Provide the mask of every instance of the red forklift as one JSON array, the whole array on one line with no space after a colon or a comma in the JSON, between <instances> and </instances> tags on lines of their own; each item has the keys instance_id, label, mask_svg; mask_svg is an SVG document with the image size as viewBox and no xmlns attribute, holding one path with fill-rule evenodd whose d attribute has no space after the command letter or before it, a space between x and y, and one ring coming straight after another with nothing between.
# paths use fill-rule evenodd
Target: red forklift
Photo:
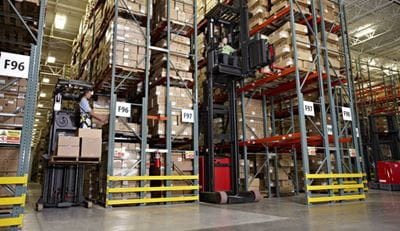
<instances>
[{"instance_id":1,"label":"red forklift","mask_svg":"<svg viewBox=\"0 0 400 231\"><path fill-rule=\"evenodd\" d=\"M237 126L237 96L236 89L239 83L246 78L254 78L256 70L262 67L273 64L273 48L259 34L250 39L249 33L247 0L235 0L231 4L219 3L205 15L205 27L200 29L206 34L207 60L207 77L203 85L203 103L200 114L203 132L205 136L205 143L199 158L200 182L202 188L200 194L200 200L204 202L223 204L258 202L262 197L258 190L247 191L241 186L240 177L240 151ZM215 119L224 117L226 121L226 134L216 134L214 127ZM228 97L228 104L218 103L214 96L216 89L224 91ZM222 150L214 143L217 136L224 141ZM226 45L227 40L232 52L227 52L221 46ZM226 40L221 44L222 39Z\"/></svg>"}]
</instances>

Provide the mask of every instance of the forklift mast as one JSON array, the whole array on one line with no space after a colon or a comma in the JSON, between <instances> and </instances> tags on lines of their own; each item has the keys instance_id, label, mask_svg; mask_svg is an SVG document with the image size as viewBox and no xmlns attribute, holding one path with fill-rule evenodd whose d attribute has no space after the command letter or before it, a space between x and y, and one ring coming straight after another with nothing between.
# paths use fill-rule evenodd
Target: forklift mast
<instances>
[{"instance_id":1,"label":"forklift mast","mask_svg":"<svg viewBox=\"0 0 400 231\"><path fill-rule=\"evenodd\" d=\"M204 192L201 193L200 198L203 201L218 203L235 203L252 202L259 198L259 193L242 192L240 189L239 162L240 158L239 147L239 142L237 130L237 97L236 88L238 83L246 78L253 77L256 70L271 63L272 59L269 55L267 42L257 35L250 39L249 33L247 0L236 0L230 5L223 3L219 3L206 14L207 26L206 34L207 48L207 76L204 88L204 102L202 115L205 129L204 178ZM216 180L215 170L216 166L214 137L215 133L214 128L214 117L217 116L227 116L229 121L229 159L230 177L231 187L229 192L215 192L215 186L216 182L221 182ZM214 102L214 89L223 89L227 92L229 105L219 105ZM219 43L226 36L229 42L236 51L232 54L224 54L219 48Z\"/></svg>"}]
</instances>

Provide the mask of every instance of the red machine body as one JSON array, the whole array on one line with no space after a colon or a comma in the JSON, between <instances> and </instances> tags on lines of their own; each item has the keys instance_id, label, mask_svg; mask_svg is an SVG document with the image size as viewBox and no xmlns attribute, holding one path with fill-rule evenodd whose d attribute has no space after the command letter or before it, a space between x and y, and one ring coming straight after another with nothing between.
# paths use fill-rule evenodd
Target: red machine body
<instances>
[{"instance_id":1,"label":"red machine body","mask_svg":"<svg viewBox=\"0 0 400 231\"><path fill-rule=\"evenodd\" d=\"M377 163L378 175L379 183L386 184L400 184L400 161L378 161Z\"/></svg>"},{"instance_id":2,"label":"red machine body","mask_svg":"<svg viewBox=\"0 0 400 231\"><path fill-rule=\"evenodd\" d=\"M215 192L224 191L231 191L231 163L230 158L224 157L216 157L214 160L215 165L214 170L214 187ZM200 155L199 159L200 171L200 184L202 187L201 191L204 191L204 181L205 177L204 176L205 172L204 165L204 157Z\"/></svg>"}]
</instances>

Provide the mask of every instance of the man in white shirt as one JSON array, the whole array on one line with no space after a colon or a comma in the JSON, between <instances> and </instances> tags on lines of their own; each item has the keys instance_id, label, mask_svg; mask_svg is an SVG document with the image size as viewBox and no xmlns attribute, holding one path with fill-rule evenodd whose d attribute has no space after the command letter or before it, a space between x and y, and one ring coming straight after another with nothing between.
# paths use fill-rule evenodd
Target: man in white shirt
<instances>
[{"instance_id":1,"label":"man in white shirt","mask_svg":"<svg viewBox=\"0 0 400 231\"><path fill-rule=\"evenodd\" d=\"M91 119L92 117L97 120L101 122L101 123L105 123L106 121L97 116L93 113L89 103L89 99L92 97L93 93L93 91L87 90L85 90L84 94L80 101L79 105L80 109L80 128L90 128L92 127L92 123Z\"/></svg>"}]
</instances>

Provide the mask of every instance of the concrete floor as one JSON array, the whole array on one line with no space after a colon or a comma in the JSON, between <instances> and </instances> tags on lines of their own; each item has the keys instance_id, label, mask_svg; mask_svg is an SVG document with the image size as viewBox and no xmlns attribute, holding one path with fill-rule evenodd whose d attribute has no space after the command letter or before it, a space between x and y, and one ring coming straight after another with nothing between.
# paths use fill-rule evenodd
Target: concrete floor
<instances>
[{"instance_id":1,"label":"concrete floor","mask_svg":"<svg viewBox=\"0 0 400 231\"><path fill-rule=\"evenodd\" d=\"M107 209L98 206L88 209L82 207L45 209L41 212L35 212L34 207L37 197L35 190L31 190L29 195L23 230L34 230L55 231L74 230L72 231L91 230L99 231L106 230L120 231L131 230L165 230L169 231L190 230L221 230L225 231L238 230L254 231L261 230L350 230L378 230L382 231L395 230L400 230L400 192L393 192L373 191L369 192L367 201L361 202L354 202L332 205L320 205L309 207L297 202L302 199L293 197L265 199L259 203L230 205L190 204L185 204L166 206L127 207Z\"/></svg>"}]
</instances>

